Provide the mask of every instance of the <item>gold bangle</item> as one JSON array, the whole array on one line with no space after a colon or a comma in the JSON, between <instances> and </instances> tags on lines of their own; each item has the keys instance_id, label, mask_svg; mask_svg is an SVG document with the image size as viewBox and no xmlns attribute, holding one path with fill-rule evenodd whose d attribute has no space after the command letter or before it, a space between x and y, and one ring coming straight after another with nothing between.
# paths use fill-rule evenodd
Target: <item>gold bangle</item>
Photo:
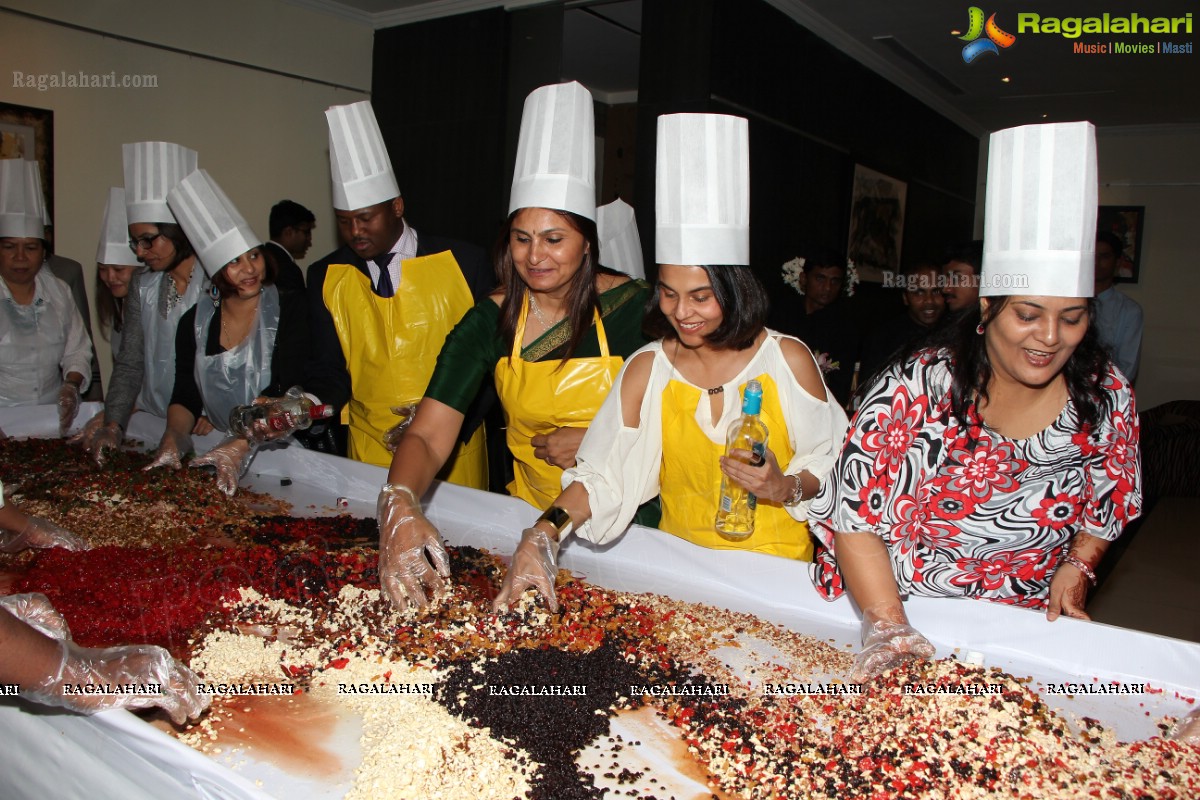
<instances>
[{"instance_id":1,"label":"gold bangle","mask_svg":"<svg viewBox=\"0 0 1200 800\"><path fill-rule=\"evenodd\" d=\"M572 521L568 512L562 508L557 506L551 506L538 518L537 522L548 522L557 532L560 538L565 535L572 529Z\"/></svg>"},{"instance_id":2,"label":"gold bangle","mask_svg":"<svg viewBox=\"0 0 1200 800\"><path fill-rule=\"evenodd\" d=\"M803 500L803 485L801 475L798 473L790 477L794 478L794 486L791 492L783 501L783 505L788 507L795 506Z\"/></svg>"}]
</instances>

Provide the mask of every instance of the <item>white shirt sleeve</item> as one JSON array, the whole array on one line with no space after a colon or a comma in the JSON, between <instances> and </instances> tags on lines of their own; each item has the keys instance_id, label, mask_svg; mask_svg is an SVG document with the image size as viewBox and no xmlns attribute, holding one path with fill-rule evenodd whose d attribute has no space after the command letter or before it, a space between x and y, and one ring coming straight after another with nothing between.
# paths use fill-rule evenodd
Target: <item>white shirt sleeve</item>
<instances>
[{"instance_id":1,"label":"white shirt sleeve","mask_svg":"<svg viewBox=\"0 0 1200 800\"><path fill-rule=\"evenodd\" d=\"M783 356L782 350L776 347L778 361L771 365L770 372L776 376L781 396L781 406L787 422L790 446L795 454L782 471L790 476L806 469L823 483L833 468L842 447L849 424L846 414L826 386L826 401L821 401L809 394L799 383ZM807 522L810 499L785 508L796 521ZM773 334L779 338L795 338Z\"/></svg>"},{"instance_id":2,"label":"white shirt sleeve","mask_svg":"<svg viewBox=\"0 0 1200 800\"><path fill-rule=\"evenodd\" d=\"M63 319L66 331L66 338L64 350L60 364L63 380L70 372L77 372L84 378L80 388L81 393L86 392L90 385L92 373L91 365L92 345L84 322L68 286L59 279L53 278L54 285L49 292L57 312Z\"/></svg>"},{"instance_id":3,"label":"white shirt sleeve","mask_svg":"<svg viewBox=\"0 0 1200 800\"><path fill-rule=\"evenodd\" d=\"M663 390L670 375L670 365L662 355L660 343L654 342L634 353L626 362L607 397L589 427L576 456L577 464L563 473L562 482L564 489L573 482L580 482L588 492L591 518L574 531L580 537L599 544L604 544L617 538L626 530L640 505L658 495L662 444L661 418ZM654 360L649 381L642 400L637 429L624 426L621 389L628 365L640 354L650 352Z\"/></svg>"}]
</instances>

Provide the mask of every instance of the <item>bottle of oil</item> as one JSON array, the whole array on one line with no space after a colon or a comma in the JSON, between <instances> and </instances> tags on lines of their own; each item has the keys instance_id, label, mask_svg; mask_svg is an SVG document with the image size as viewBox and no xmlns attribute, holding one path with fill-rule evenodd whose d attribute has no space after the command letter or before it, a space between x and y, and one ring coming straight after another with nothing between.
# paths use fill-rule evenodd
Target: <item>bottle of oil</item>
<instances>
[{"instance_id":1,"label":"bottle of oil","mask_svg":"<svg viewBox=\"0 0 1200 800\"><path fill-rule=\"evenodd\" d=\"M765 455L769 431L760 418L762 399L762 387L758 380L749 380L744 392L741 416L732 422L727 433L726 457L734 457L730 454L736 449L752 453L758 464ZM742 541L753 533L755 524L756 498L753 494L727 476L723 476L719 504L715 520L715 527L719 534L730 541Z\"/></svg>"}]
</instances>

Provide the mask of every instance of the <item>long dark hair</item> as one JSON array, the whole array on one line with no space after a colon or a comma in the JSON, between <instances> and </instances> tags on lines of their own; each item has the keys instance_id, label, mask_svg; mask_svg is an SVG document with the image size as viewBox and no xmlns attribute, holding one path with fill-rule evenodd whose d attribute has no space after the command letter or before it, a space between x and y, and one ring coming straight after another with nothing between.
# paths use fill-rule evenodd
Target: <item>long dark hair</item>
<instances>
[{"instance_id":1,"label":"long dark hair","mask_svg":"<svg viewBox=\"0 0 1200 800\"><path fill-rule=\"evenodd\" d=\"M582 235L589 246L580 267L571 280L567 299L568 313L565 319L571 332L562 360L570 359L592 324L595 312L599 309L599 294L596 288L596 273L613 271L599 267L600 248L596 223L580 215L565 210L549 209L554 213L562 217L570 227ZM504 295L500 308L499 329L506 347L506 353L511 351L527 288L512 260L510 246L511 229L515 216L523 209L519 209L510 215L492 250L493 261Z\"/></svg>"},{"instance_id":2,"label":"long dark hair","mask_svg":"<svg viewBox=\"0 0 1200 800\"><path fill-rule=\"evenodd\" d=\"M984 329L995 320L1011 300L1011 296L991 297L985 313L976 305L935 329L916 343L913 349L901 351L870 380L860 386L854 403L858 405L869 390L886 373L927 351L948 351L951 357L950 409L955 418L970 426L978 421L969 411L979 398L988 399L987 390L993 371L987 355L985 337L979 333L980 325ZM1080 423L1089 427L1094 433L1104 415L1111 410L1111 397L1103 388L1111 363L1110 356L1099 340L1095 323L1096 306L1093 299L1088 299L1088 328L1076 349L1068 359L1062 370L1069 396L1075 408Z\"/></svg>"},{"instance_id":3,"label":"long dark hair","mask_svg":"<svg viewBox=\"0 0 1200 800\"><path fill-rule=\"evenodd\" d=\"M709 345L717 349L743 350L751 346L764 327L769 308L769 301L764 288L749 266L708 265L700 267L706 271L715 298L723 313L722 324L705 338ZM647 304L643 322L643 333L650 339L675 339L678 335L674 327L659 308L660 290L656 282L654 293Z\"/></svg>"}]
</instances>

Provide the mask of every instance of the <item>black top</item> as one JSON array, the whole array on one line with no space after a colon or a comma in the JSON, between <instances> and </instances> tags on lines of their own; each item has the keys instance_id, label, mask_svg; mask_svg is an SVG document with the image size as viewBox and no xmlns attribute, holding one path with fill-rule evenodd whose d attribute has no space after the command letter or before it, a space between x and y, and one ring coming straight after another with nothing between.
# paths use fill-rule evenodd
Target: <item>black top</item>
<instances>
[{"instance_id":1,"label":"black top","mask_svg":"<svg viewBox=\"0 0 1200 800\"><path fill-rule=\"evenodd\" d=\"M805 313L804 298L796 294L794 299L786 296L772 299L773 304L779 301L773 320L775 329L795 336L805 343L814 354L823 354L838 367L824 373L825 383L840 404L845 406L849 399L855 364L859 357L860 335L846 300L841 299L810 314Z\"/></svg>"},{"instance_id":2,"label":"black top","mask_svg":"<svg viewBox=\"0 0 1200 800\"><path fill-rule=\"evenodd\" d=\"M302 385L311 349L307 302L304 293L280 289L280 316L271 363L270 384L257 393L262 396L281 397L289 387ZM196 306L186 312L180 320L176 334L175 381L170 403L184 406L197 418L203 414L203 401L194 374L196 355L195 324ZM209 329L205 350L207 356L218 355L226 350L220 344L220 317L223 308L218 308ZM199 302L204 303L211 302L210 298L202 297Z\"/></svg>"},{"instance_id":3,"label":"black top","mask_svg":"<svg viewBox=\"0 0 1200 800\"><path fill-rule=\"evenodd\" d=\"M284 247L273 241L268 241L263 246L263 250L276 266L276 273L275 284L281 291L290 291L305 292L304 273Z\"/></svg>"},{"instance_id":4,"label":"black top","mask_svg":"<svg viewBox=\"0 0 1200 800\"><path fill-rule=\"evenodd\" d=\"M878 370L884 366L901 350L911 350L919 339L931 332L931 328L926 328L913 320L905 311L884 321L864 339L860 362L859 385L862 386L869 382Z\"/></svg>"},{"instance_id":5,"label":"black top","mask_svg":"<svg viewBox=\"0 0 1200 800\"><path fill-rule=\"evenodd\" d=\"M348 368L332 315L324 302L323 287L328 267L334 264L351 264L366 276L370 276L366 262L345 245L308 267L307 289L310 327L312 339L312 355L304 385L305 389L315 395L324 403L331 404L339 411L350 399L352 390ZM419 232L417 257L430 255L449 250L457 261L476 304L497 287L495 274L484 250L477 246Z\"/></svg>"}]
</instances>

